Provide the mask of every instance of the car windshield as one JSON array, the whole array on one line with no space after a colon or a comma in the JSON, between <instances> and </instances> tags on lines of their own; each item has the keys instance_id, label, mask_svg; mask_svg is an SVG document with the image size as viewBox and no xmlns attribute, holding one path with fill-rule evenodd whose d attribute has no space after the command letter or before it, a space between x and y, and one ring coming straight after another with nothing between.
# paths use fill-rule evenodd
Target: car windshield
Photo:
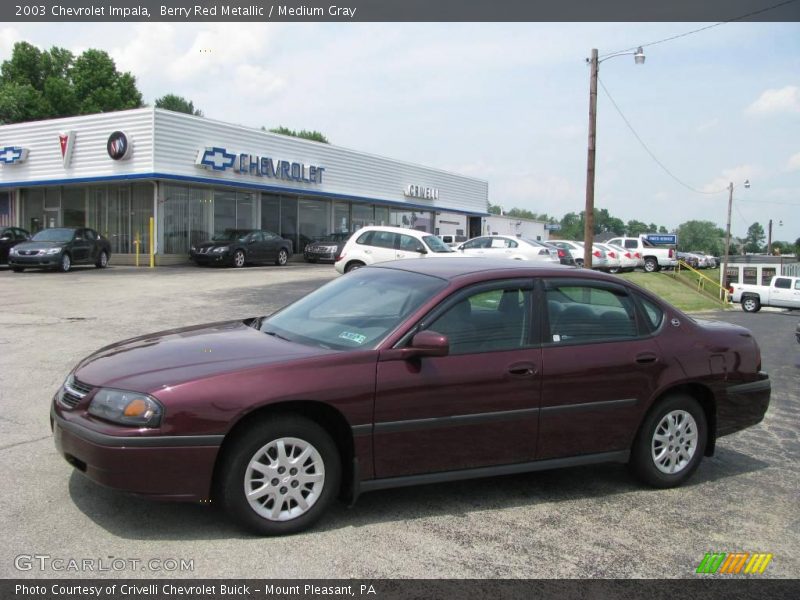
<instances>
[{"instance_id":1,"label":"car windshield","mask_svg":"<svg viewBox=\"0 0 800 600\"><path fill-rule=\"evenodd\" d=\"M246 236L252 232L252 230L241 230L227 229L222 232L216 234L212 237L212 241L243 241Z\"/></svg>"},{"instance_id":2,"label":"car windshield","mask_svg":"<svg viewBox=\"0 0 800 600\"><path fill-rule=\"evenodd\" d=\"M423 239L432 252L437 253L451 253L455 251L446 244L437 236L423 236L422 240Z\"/></svg>"},{"instance_id":3,"label":"car windshield","mask_svg":"<svg viewBox=\"0 0 800 600\"><path fill-rule=\"evenodd\" d=\"M446 286L446 282L439 278L400 270L380 268L369 268L358 270L332 281L262 322L259 329L265 333L277 336L297 343L339 350L372 349L407 317L437 292Z\"/></svg>"},{"instance_id":4,"label":"car windshield","mask_svg":"<svg viewBox=\"0 0 800 600\"><path fill-rule=\"evenodd\" d=\"M47 229L40 231L34 235L32 239L33 241L56 242L67 242L72 240L75 233L74 229L55 228L53 229Z\"/></svg>"}]
</instances>

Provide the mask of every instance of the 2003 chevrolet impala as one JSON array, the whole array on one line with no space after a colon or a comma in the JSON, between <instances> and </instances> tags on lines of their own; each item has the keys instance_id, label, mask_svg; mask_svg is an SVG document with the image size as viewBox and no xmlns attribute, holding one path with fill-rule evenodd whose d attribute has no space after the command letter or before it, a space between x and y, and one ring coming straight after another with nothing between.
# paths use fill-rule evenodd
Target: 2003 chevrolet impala
<instances>
[{"instance_id":1,"label":"2003 chevrolet impala","mask_svg":"<svg viewBox=\"0 0 800 600\"><path fill-rule=\"evenodd\" d=\"M337 495L353 502L360 492L392 487L612 461L629 463L635 475L651 486L670 487L682 483L714 449L716 439L762 421L770 400L770 379L761 370L760 351L751 333L743 327L691 318L638 287L612 276L561 266L538 267L484 259L459 258L450 260L407 259L361 269L331 282L271 316L178 329L135 338L103 348L79 363L54 397L51 414L58 449L72 465L97 482L118 489L163 499L201 501L216 498L246 527L266 535L295 532L311 526Z\"/></svg>"}]
</instances>

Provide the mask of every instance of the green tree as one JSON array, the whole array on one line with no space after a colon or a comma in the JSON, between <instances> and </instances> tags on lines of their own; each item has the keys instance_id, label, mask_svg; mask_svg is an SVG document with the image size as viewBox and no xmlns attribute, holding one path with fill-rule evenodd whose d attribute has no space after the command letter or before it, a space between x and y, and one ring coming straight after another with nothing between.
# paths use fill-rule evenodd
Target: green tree
<instances>
[{"instance_id":1,"label":"green tree","mask_svg":"<svg viewBox=\"0 0 800 600\"><path fill-rule=\"evenodd\" d=\"M572 212L565 214L560 223L561 225L560 235L563 239L574 240L579 240L584 238L584 222L583 211L579 214Z\"/></svg>"},{"instance_id":2,"label":"green tree","mask_svg":"<svg viewBox=\"0 0 800 600\"><path fill-rule=\"evenodd\" d=\"M724 231L711 221L690 220L680 225L677 230L679 250L686 251L699 250L711 255L718 256L722 254L723 250L723 245Z\"/></svg>"},{"instance_id":3,"label":"green tree","mask_svg":"<svg viewBox=\"0 0 800 600\"><path fill-rule=\"evenodd\" d=\"M535 220L537 216L531 210L516 208L516 207L509 210L506 214L511 217L526 219Z\"/></svg>"},{"instance_id":4,"label":"green tree","mask_svg":"<svg viewBox=\"0 0 800 600\"><path fill-rule=\"evenodd\" d=\"M769 253L772 254L776 253L781 255L792 254L794 253L794 246L790 242L786 241L776 241L774 240L770 249L768 249Z\"/></svg>"},{"instance_id":5,"label":"green tree","mask_svg":"<svg viewBox=\"0 0 800 600\"><path fill-rule=\"evenodd\" d=\"M637 237L641 234L647 233L649 228L647 224L643 222L636 220L629 220L626 225L626 232L627 236L632 237Z\"/></svg>"},{"instance_id":6,"label":"green tree","mask_svg":"<svg viewBox=\"0 0 800 600\"><path fill-rule=\"evenodd\" d=\"M0 64L0 122L9 123L143 107L142 97L136 86L134 77L129 73L120 73L109 55L103 51L89 49L76 59L70 51L56 47L43 51L26 42L18 42L14 47L11 57Z\"/></svg>"},{"instance_id":7,"label":"green tree","mask_svg":"<svg viewBox=\"0 0 800 600\"><path fill-rule=\"evenodd\" d=\"M757 222L751 225L748 229L744 240L745 246L745 252L756 253L761 252L766 238L763 226Z\"/></svg>"},{"instance_id":8,"label":"green tree","mask_svg":"<svg viewBox=\"0 0 800 600\"><path fill-rule=\"evenodd\" d=\"M502 214L502 207L499 205L491 204L491 202L487 201L487 212L494 215L498 215Z\"/></svg>"},{"instance_id":9,"label":"green tree","mask_svg":"<svg viewBox=\"0 0 800 600\"><path fill-rule=\"evenodd\" d=\"M196 116L204 116L202 111L199 109L195 109L193 102L175 94L166 94L160 98L156 99L154 103L155 107Z\"/></svg>"},{"instance_id":10,"label":"green tree","mask_svg":"<svg viewBox=\"0 0 800 600\"><path fill-rule=\"evenodd\" d=\"M282 126L268 130L269 132L288 136L301 138L322 143L329 144L329 140L320 132L314 130L310 131L304 130L296 131ZM266 130L263 126L262 130Z\"/></svg>"}]
</instances>

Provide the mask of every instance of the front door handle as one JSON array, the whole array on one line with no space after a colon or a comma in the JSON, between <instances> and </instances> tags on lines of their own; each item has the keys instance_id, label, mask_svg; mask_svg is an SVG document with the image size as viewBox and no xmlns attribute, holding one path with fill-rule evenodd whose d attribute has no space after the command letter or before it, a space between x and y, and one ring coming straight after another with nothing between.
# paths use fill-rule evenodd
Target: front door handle
<instances>
[{"instance_id":1,"label":"front door handle","mask_svg":"<svg viewBox=\"0 0 800 600\"><path fill-rule=\"evenodd\" d=\"M641 353L637 355L635 360L639 364L651 364L657 362L658 356L654 353L648 352L644 352L646 353Z\"/></svg>"},{"instance_id":2,"label":"front door handle","mask_svg":"<svg viewBox=\"0 0 800 600\"><path fill-rule=\"evenodd\" d=\"M508 373L515 377L529 377L535 375L537 371L537 369L535 365L531 363L526 363L515 363L508 367Z\"/></svg>"}]
</instances>

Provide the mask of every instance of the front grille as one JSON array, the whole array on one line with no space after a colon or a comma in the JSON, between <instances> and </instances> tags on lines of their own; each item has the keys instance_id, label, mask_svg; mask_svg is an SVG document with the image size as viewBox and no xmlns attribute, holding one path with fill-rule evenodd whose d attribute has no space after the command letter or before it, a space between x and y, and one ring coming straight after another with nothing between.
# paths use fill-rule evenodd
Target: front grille
<instances>
[{"instance_id":1,"label":"front grille","mask_svg":"<svg viewBox=\"0 0 800 600\"><path fill-rule=\"evenodd\" d=\"M40 251L38 250L21 250L20 249L19 254L25 256L34 256L38 255Z\"/></svg>"},{"instance_id":2,"label":"front grille","mask_svg":"<svg viewBox=\"0 0 800 600\"><path fill-rule=\"evenodd\" d=\"M61 403L70 408L74 408L76 406L92 391L92 387L82 383L71 377L65 382L65 383L61 391L60 398Z\"/></svg>"}]
</instances>

